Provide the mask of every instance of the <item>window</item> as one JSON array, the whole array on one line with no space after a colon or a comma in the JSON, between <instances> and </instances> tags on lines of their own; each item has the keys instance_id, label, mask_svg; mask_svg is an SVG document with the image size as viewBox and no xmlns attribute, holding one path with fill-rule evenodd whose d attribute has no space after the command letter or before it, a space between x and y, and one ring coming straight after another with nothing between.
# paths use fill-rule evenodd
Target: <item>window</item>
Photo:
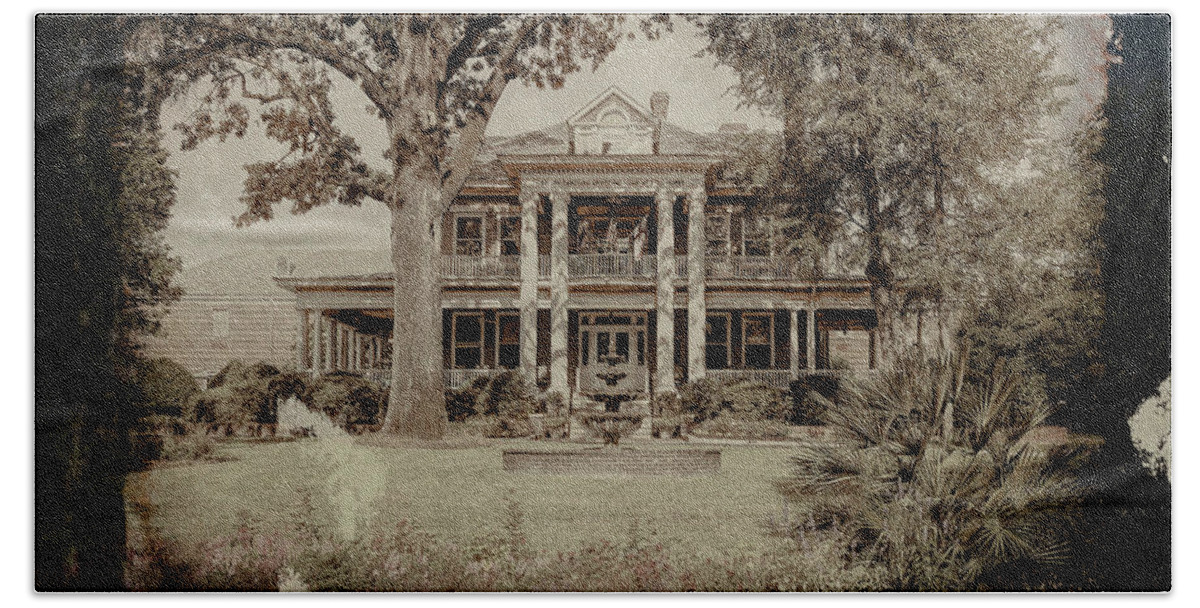
<instances>
[{"instance_id":1,"label":"window","mask_svg":"<svg viewBox=\"0 0 1200 608\"><path fill-rule=\"evenodd\" d=\"M706 225L705 232L707 243L706 255L723 257L729 255L729 217L725 214L710 214L706 216Z\"/></svg>"},{"instance_id":2,"label":"window","mask_svg":"<svg viewBox=\"0 0 1200 608\"><path fill-rule=\"evenodd\" d=\"M467 256L481 256L483 251L483 221L481 217L475 216L465 216L456 218L455 237L455 254Z\"/></svg>"},{"instance_id":3,"label":"window","mask_svg":"<svg viewBox=\"0 0 1200 608\"><path fill-rule=\"evenodd\" d=\"M498 322L497 345L497 367L513 369L519 367L520 357L520 316L515 314L500 314L496 316Z\"/></svg>"},{"instance_id":4,"label":"window","mask_svg":"<svg viewBox=\"0 0 1200 608\"><path fill-rule=\"evenodd\" d=\"M226 308L214 308L211 313L212 327L212 333L214 337L223 338L228 337L230 326L230 311Z\"/></svg>"},{"instance_id":5,"label":"window","mask_svg":"<svg viewBox=\"0 0 1200 608\"><path fill-rule=\"evenodd\" d=\"M743 251L745 256L771 256L771 222L769 217L759 216L743 217Z\"/></svg>"},{"instance_id":6,"label":"window","mask_svg":"<svg viewBox=\"0 0 1200 608\"><path fill-rule=\"evenodd\" d=\"M743 343L743 353L744 367L752 369L769 369L773 367L773 346L774 342L772 317L771 313L744 313L742 317Z\"/></svg>"},{"instance_id":7,"label":"window","mask_svg":"<svg viewBox=\"0 0 1200 608\"><path fill-rule=\"evenodd\" d=\"M481 367L482 359L483 331L483 314L477 313L453 313L453 336L452 367L456 369L476 369Z\"/></svg>"},{"instance_id":8,"label":"window","mask_svg":"<svg viewBox=\"0 0 1200 608\"><path fill-rule=\"evenodd\" d=\"M520 255L520 244L521 222L519 216L503 216L499 218L500 254L505 256Z\"/></svg>"},{"instance_id":9,"label":"window","mask_svg":"<svg viewBox=\"0 0 1200 608\"><path fill-rule=\"evenodd\" d=\"M707 315L705 328L706 336L706 367L710 369L724 369L729 367L730 313L711 313Z\"/></svg>"}]
</instances>

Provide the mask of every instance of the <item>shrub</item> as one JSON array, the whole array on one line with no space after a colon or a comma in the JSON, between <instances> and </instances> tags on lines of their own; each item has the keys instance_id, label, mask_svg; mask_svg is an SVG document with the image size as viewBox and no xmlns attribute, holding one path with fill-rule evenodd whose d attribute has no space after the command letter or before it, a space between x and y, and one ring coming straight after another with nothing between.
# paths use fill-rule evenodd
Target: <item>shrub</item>
<instances>
[{"instance_id":1,"label":"shrub","mask_svg":"<svg viewBox=\"0 0 1200 608\"><path fill-rule=\"evenodd\" d=\"M703 437L734 439L780 440L789 438L788 426L782 422L770 420L759 420L727 415L723 415L716 418L702 422L691 430L692 434Z\"/></svg>"},{"instance_id":2,"label":"shrub","mask_svg":"<svg viewBox=\"0 0 1200 608\"><path fill-rule=\"evenodd\" d=\"M621 438L637 429L643 421L643 416L639 414L628 414L612 412L586 412L579 418L592 434L603 439L605 445L618 445Z\"/></svg>"},{"instance_id":3,"label":"shrub","mask_svg":"<svg viewBox=\"0 0 1200 608\"><path fill-rule=\"evenodd\" d=\"M479 413L476 408L481 394L485 391L491 379L487 377L478 377L464 387L446 389L445 394L446 405L449 421L460 422Z\"/></svg>"},{"instance_id":4,"label":"shrub","mask_svg":"<svg viewBox=\"0 0 1200 608\"><path fill-rule=\"evenodd\" d=\"M747 381L735 381L727 384L706 378L686 383L679 391L679 403L682 410L692 415L695 422L701 422L725 414L749 419L782 421L786 418L792 408L788 394L784 391L763 384Z\"/></svg>"},{"instance_id":5,"label":"shrub","mask_svg":"<svg viewBox=\"0 0 1200 608\"><path fill-rule=\"evenodd\" d=\"M168 358L156 358L140 361L135 368L135 381L142 394L141 404L144 415L181 416L189 398L200 390L196 381L184 367Z\"/></svg>"},{"instance_id":6,"label":"shrub","mask_svg":"<svg viewBox=\"0 0 1200 608\"><path fill-rule=\"evenodd\" d=\"M301 399L311 410L323 412L337 425L345 430L356 425L377 425L386 406L386 393L381 386L354 373L340 371L322 375L310 384Z\"/></svg>"},{"instance_id":7,"label":"shrub","mask_svg":"<svg viewBox=\"0 0 1200 608\"><path fill-rule=\"evenodd\" d=\"M184 417L188 422L213 423L240 426L254 423L271 424L276 423L279 394L292 394L299 390L297 383L302 386L303 382L294 374L282 375L276 367L261 362L247 365L238 360L232 360L210 380L209 388L190 397L184 409Z\"/></svg>"},{"instance_id":8,"label":"shrub","mask_svg":"<svg viewBox=\"0 0 1200 608\"><path fill-rule=\"evenodd\" d=\"M891 369L862 384L852 382L845 386L838 407L825 413L840 440L799 445L792 474L779 489L810 514L808 532L829 535L839 541L849 562L867 561L884 565L884 586L893 589L968 589L982 572L1021 559L1048 561L1062 558L1064 528L1077 495L1074 472L1087 450L1085 443L1049 444L1030 441L1027 435L1050 414L1044 403L1016 399L1022 377L1008 373L999 362L985 381L971 381L965 356L929 361L900 357Z\"/></svg>"},{"instance_id":9,"label":"shrub","mask_svg":"<svg viewBox=\"0 0 1200 608\"><path fill-rule=\"evenodd\" d=\"M491 438L517 438L528 437L533 434L533 427L527 414L525 417L492 416L484 416L480 418L484 421L481 428L483 436Z\"/></svg>"},{"instance_id":10,"label":"shrub","mask_svg":"<svg viewBox=\"0 0 1200 608\"><path fill-rule=\"evenodd\" d=\"M550 391L542 395L539 399L536 411L539 413L554 415L565 414L567 409L566 400L560 391Z\"/></svg>"},{"instance_id":11,"label":"shrub","mask_svg":"<svg viewBox=\"0 0 1200 608\"><path fill-rule=\"evenodd\" d=\"M486 387L480 394L476 409L480 414L510 418L526 417L537 407L537 402L527 380L520 372L509 370L496 375L491 378Z\"/></svg>"},{"instance_id":12,"label":"shrub","mask_svg":"<svg viewBox=\"0 0 1200 608\"><path fill-rule=\"evenodd\" d=\"M787 417L787 421L793 424L804 425L824 425L824 413L835 403L836 396L838 389L838 378L832 377L811 376L792 381L788 392L791 399L792 408Z\"/></svg>"}]
</instances>

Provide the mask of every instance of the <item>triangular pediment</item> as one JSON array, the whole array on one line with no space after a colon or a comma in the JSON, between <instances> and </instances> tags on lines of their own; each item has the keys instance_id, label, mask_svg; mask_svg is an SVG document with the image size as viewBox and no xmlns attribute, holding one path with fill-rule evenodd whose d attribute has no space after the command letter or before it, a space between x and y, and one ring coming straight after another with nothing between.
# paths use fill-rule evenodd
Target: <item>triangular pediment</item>
<instances>
[{"instance_id":1,"label":"triangular pediment","mask_svg":"<svg viewBox=\"0 0 1200 608\"><path fill-rule=\"evenodd\" d=\"M639 124L648 125L653 124L655 120L651 112L615 86L611 86L568 119L568 124L572 126L583 124L608 124L612 125L629 124Z\"/></svg>"}]
</instances>

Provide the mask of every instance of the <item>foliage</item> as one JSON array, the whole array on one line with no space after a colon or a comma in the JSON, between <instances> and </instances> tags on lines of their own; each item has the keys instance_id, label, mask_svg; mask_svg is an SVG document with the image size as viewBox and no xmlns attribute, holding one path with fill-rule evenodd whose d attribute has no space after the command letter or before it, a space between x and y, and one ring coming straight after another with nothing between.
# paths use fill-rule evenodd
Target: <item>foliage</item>
<instances>
[{"instance_id":1,"label":"foliage","mask_svg":"<svg viewBox=\"0 0 1200 608\"><path fill-rule=\"evenodd\" d=\"M297 393L304 384L296 374L283 374L273 366L260 362L249 365L235 359L226 364L209 382L209 388L193 395L188 401L184 409L184 418L190 422L242 425L254 423L271 424L276 422L278 401Z\"/></svg>"},{"instance_id":2,"label":"foliage","mask_svg":"<svg viewBox=\"0 0 1200 608\"><path fill-rule=\"evenodd\" d=\"M1157 393L1143 402L1137 411L1128 421L1132 440L1141 457L1143 466L1149 470L1155 477L1166 477L1169 482L1171 478L1171 379L1169 376L1159 387Z\"/></svg>"},{"instance_id":3,"label":"foliage","mask_svg":"<svg viewBox=\"0 0 1200 608\"><path fill-rule=\"evenodd\" d=\"M183 95L193 88L206 88L201 105L179 126L185 150L214 138L243 137L254 123L252 107L267 136L281 143L289 152L273 160L248 164L240 225L273 218L278 204L289 204L296 214L327 204L358 205L369 199L385 204L392 214L392 261L396 277L405 277L405 285L396 285L393 312L394 334L407 336L407 348L396 351L385 431L425 438L440 438L447 422L439 364L440 306L439 251L432 228L460 190L472 168L493 111L510 81L556 88L586 63L595 68L624 36L621 16L548 14L258 15L202 15L157 18L141 31L135 53L162 95ZM358 88L389 139L382 170L375 154L363 150L338 119L337 91L348 83Z\"/></svg>"},{"instance_id":4,"label":"foliage","mask_svg":"<svg viewBox=\"0 0 1200 608\"><path fill-rule=\"evenodd\" d=\"M381 420L382 408L386 407L386 392L380 385L351 372L332 372L321 376L308 385L301 399L310 410L323 412L339 427L346 429L356 425L377 425Z\"/></svg>"},{"instance_id":5,"label":"foliage","mask_svg":"<svg viewBox=\"0 0 1200 608\"><path fill-rule=\"evenodd\" d=\"M533 392L527 379L518 371L509 370L491 377L486 389L480 394L478 409L482 414L512 417L526 416L534 411L536 404Z\"/></svg>"},{"instance_id":6,"label":"foliage","mask_svg":"<svg viewBox=\"0 0 1200 608\"><path fill-rule=\"evenodd\" d=\"M615 412L584 412L580 417L581 421L593 435L603 439L605 445L618 446L621 438L636 430L643 423L643 416L639 414L631 414Z\"/></svg>"},{"instance_id":7,"label":"foliage","mask_svg":"<svg viewBox=\"0 0 1200 608\"><path fill-rule=\"evenodd\" d=\"M567 407L565 398L560 391L548 391L539 397L536 412L554 415L560 415L565 414Z\"/></svg>"},{"instance_id":8,"label":"foliage","mask_svg":"<svg viewBox=\"0 0 1200 608\"><path fill-rule=\"evenodd\" d=\"M169 255L162 233L174 201L173 180L151 128L153 119L134 77L124 70L123 50L135 17L124 20L108 15L43 15L36 16L35 57L35 244L36 256L34 352L35 386L35 587L40 591L104 591L120 589L125 545L125 514L120 492L134 462L128 437L136 419L135 363L141 338L154 331L164 309L180 292L170 284L180 262Z\"/></svg>"},{"instance_id":9,"label":"foliage","mask_svg":"<svg viewBox=\"0 0 1200 608\"><path fill-rule=\"evenodd\" d=\"M690 414L695 422L700 422L724 415L757 420L783 420L788 414L791 408L790 400L785 392L759 383L740 380L725 383L710 379L703 378L688 383L679 388L679 405L685 413Z\"/></svg>"},{"instance_id":10,"label":"foliage","mask_svg":"<svg viewBox=\"0 0 1200 608\"><path fill-rule=\"evenodd\" d=\"M488 386L490 378L482 376L476 378L466 386L446 389L445 394L446 405L449 421L460 422L478 413L476 408L481 394Z\"/></svg>"},{"instance_id":11,"label":"foliage","mask_svg":"<svg viewBox=\"0 0 1200 608\"><path fill-rule=\"evenodd\" d=\"M181 415L188 399L200 390L195 380L185 368L169 358L156 358L140 361L136 368L136 383L141 390L143 398L142 409L147 414L155 414L173 416Z\"/></svg>"},{"instance_id":12,"label":"foliage","mask_svg":"<svg viewBox=\"0 0 1200 608\"><path fill-rule=\"evenodd\" d=\"M792 404L792 409L788 417L788 422L801 425L819 425L824 424L825 414L834 403L832 397L836 395L837 389L837 381L824 382L825 378L812 378L793 381L788 388Z\"/></svg>"},{"instance_id":13,"label":"foliage","mask_svg":"<svg viewBox=\"0 0 1200 608\"><path fill-rule=\"evenodd\" d=\"M636 591L779 591L862 590L877 588L877 567L859 564L847 566L840 564L830 543L807 550L747 556L702 557L678 552L648 539L633 520L626 538L584 544L575 550L551 552L530 549L523 508L510 498L497 527L462 545L446 542L404 520L367 538L342 539L298 516L290 533L266 533L245 516L237 532L191 550L164 542L153 528L140 541L131 561L130 587L139 590L468 591L546 591L569 592Z\"/></svg>"},{"instance_id":14,"label":"foliage","mask_svg":"<svg viewBox=\"0 0 1200 608\"><path fill-rule=\"evenodd\" d=\"M866 384L848 384L838 407L827 412L828 424L838 433L832 442L801 444L791 477L779 486L784 495L807 510L813 520L810 531L833 537L843 544L846 560L879 562L885 568L887 588L935 590L971 587L983 572L1016 560L1053 561L1062 559L1066 549L1060 541L1080 488L1073 474L1088 449L1077 443L1059 444L1033 441L1030 432L1050 414L1045 403L1013 399L1023 379L998 364L989 377L979 382L968 377L966 356L926 361L911 356Z\"/></svg>"},{"instance_id":15,"label":"foliage","mask_svg":"<svg viewBox=\"0 0 1200 608\"><path fill-rule=\"evenodd\" d=\"M776 420L762 420L748 419L744 417L726 415L701 422L690 430L691 434L700 437L707 437L733 439L743 439L780 440L789 438L788 426L784 423Z\"/></svg>"},{"instance_id":16,"label":"foliage","mask_svg":"<svg viewBox=\"0 0 1200 608\"><path fill-rule=\"evenodd\" d=\"M779 117L784 122L783 139L746 143L768 149L734 157L748 163L768 163L769 171L734 164L730 174L756 177L765 188L765 210L788 219L779 227L789 248L811 261L814 275L865 274L870 283L881 356L886 359L898 344L892 327L898 315L923 310L942 312L950 303L979 301L1007 312L1009 327L1054 331L1056 322L1067 329L1047 337L1031 333L1022 340L1028 354L1051 366L1062 352L1086 353L1096 332L1095 228L1099 219L1099 167L1090 159L1096 140L1094 126L1064 112L1063 87L1072 83L1055 66L1062 29L1061 18L1023 15L811 15L709 15L694 20L710 40L705 52L736 71L738 97ZM1044 339L1067 347L1037 353Z\"/></svg>"}]
</instances>

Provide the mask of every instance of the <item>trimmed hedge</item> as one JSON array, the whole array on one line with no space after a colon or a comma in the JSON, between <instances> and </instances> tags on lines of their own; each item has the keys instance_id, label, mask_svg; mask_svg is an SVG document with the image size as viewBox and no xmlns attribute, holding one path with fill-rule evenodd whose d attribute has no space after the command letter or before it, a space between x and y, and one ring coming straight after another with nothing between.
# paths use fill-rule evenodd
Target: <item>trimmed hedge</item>
<instances>
[{"instance_id":1,"label":"trimmed hedge","mask_svg":"<svg viewBox=\"0 0 1200 608\"><path fill-rule=\"evenodd\" d=\"M183 366L168 358L156 358L139 361L135 368L135 382L141 392L140 404L143 416L153 415L172 416L180 416L190 398L201 390L197 382Z\"/></svg>"},{"instance_id":2,"label":"trimmed hedge","mask_svg":"<svg viewBox=\"0 0 1200 608\"><path fill-rule=\"evenodd\" d=\"M310 410L323 412L338 426L346 430L363 425L372 426L380 423L386 410L387 398L387 391L380 385L352 372L337 371L322 375L307 386L300 398Z\"/></svg>"}]
</instances>

